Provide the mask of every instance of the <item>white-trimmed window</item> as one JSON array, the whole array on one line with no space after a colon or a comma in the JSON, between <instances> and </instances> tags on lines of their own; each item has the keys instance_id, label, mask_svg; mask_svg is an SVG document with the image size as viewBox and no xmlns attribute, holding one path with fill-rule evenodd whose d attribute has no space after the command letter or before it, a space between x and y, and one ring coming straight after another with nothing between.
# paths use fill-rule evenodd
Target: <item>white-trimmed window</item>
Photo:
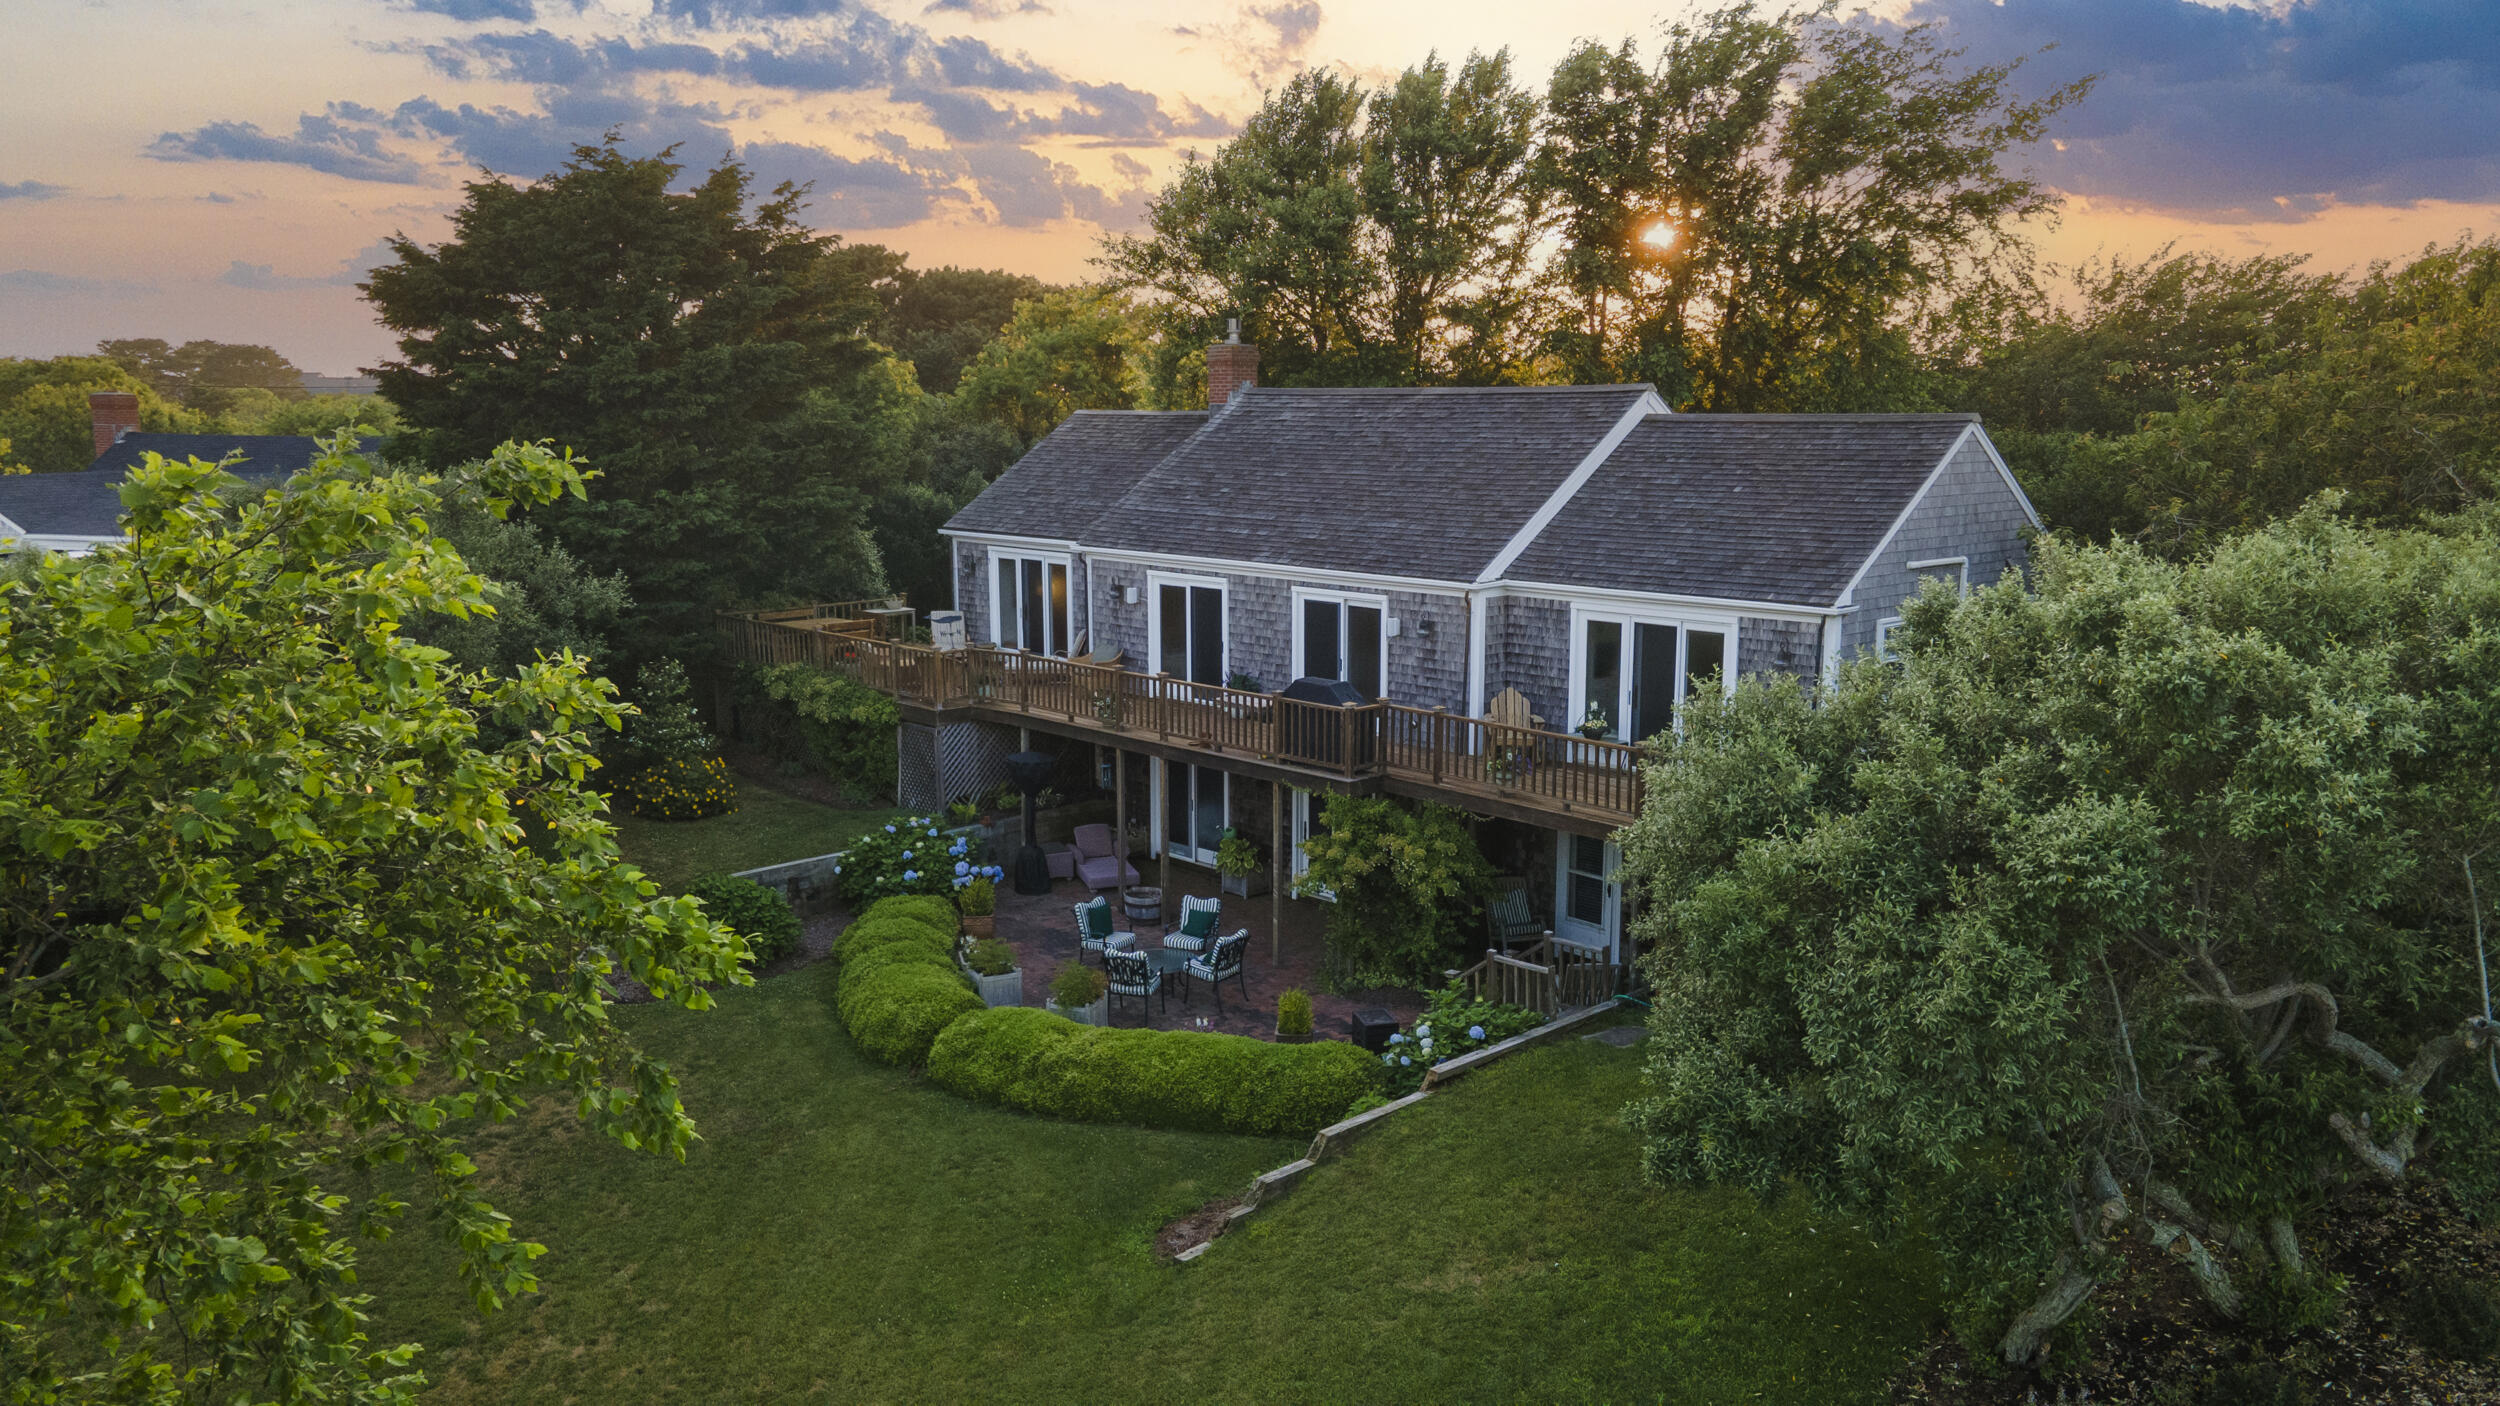
<instances>
[{"instance_id":1,"label":"white-trimmed window","mask_svg":"<svg viewBox=\"0 0 2500 1406\"><path fill-rule=\"evenodd\" d=\"M1069 651L1071 635L1070 594L1070 558L1065 554L991 550L992 596L992 641L1000 646L1040 654L1064 656Z\"/></svg>"},{"instance_id":2,"label":"white-trimmed window","mask_svg":"<svg viewBox=\"0 0 2500 1406\"><path fill-rule=\"evenodd\" d=\"M1931 578L1953 582L1958 592L1966 594L1969 590L1968 561L1966 555L1910 561L1906 566L1913 576L1913 595Z\"/></svg>"},{"instance_id":3,"label":"white-trimmed window","mask_svg":"<svg viewBox=\"0 0 2500 1406\"><path fill-rule=\"evenodd\" d=\"M1897 656L1891 644L1891 637L1903 624L1903 618L1898 616L1881 617L1876 621L1875 652L1879 658L1887 662L1895 661Z\"/></svg>"},{"instance_id":4,"label":"white-trimmed window","mask_svg":"<svg viewBox=\"0 0 2500 1406\"><path fill-rule=\"evenodd\" d=\"M1385 653L1387 605L1386 597L1304 588L1294 589L1293 654L1298 677L1339 680L1351 683L1366 699L1376 700L1386 695Z\"/></svg>"},{"instance_id":5,"label":"white-trimmed window","mask_svg":"<svg viewBox=\"0 0 2500 1406\"><path fill-rule=\"evenodd\" d=\"M1736 668L1737 621L1732 617L1641 612L1575 605L1572 620L1570 716L1546 724L1557 731L1581 731L1584 721L1596 719L1606 740L1639 741L1673 728L1677 706L1705 686L1733 693Z\"/></svg>"},{"instance_id":6,"label":"white-trimmed window","mask_svg":"<svg viewBox=\"0 0 2500 1406\"><path fill-rule=\"evenodd\" d=\"M1148 580L1150 672L1193 683L1220 686L1228 681L1228 655L1226 645L1226 582L1221 578L1150 572Z\"/></svg>"}]
</instances>

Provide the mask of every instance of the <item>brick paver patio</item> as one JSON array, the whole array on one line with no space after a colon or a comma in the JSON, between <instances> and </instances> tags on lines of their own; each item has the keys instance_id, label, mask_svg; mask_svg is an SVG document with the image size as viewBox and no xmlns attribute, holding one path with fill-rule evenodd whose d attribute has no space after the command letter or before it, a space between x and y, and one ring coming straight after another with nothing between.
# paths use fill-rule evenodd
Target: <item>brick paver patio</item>
<instances>
[{"instance_id":1,"label":"brick paver patio","mask_svg":"<svg viewBox=\"0 0 2500 1406\"><path fill-rule=\"evenodd\" d=\"M1272 1039L1278 994L1297 985L1313 997L1315 1034L1323 1038L1346 1039L1354 1010L1379 1005L1405 1023L1421 1012L1422 994L1397 987L1340 996L1321 991L1316 976L1328 906L1318 901L1285 899L1280 961L1273 953L1272 898L1264 894L1249 899L1224 894L1219 934L1247 928L1250 934L1243 982L1225 981L1220 1000L1203 984L1168 977L1168 1011L1163 996L1149 998L1142 1012L1137 1001L1115 997L1111 1023L1120 1028L1207 1029ZM1006 883L999 886L996 935L1018 950L1026 1005L1041 1006L1061 965L1079 958L1072 907L1093 895L1075 880L1058 880L1048 895L1018 895ZM1218 896L1221 887L1214 873L1175 862L1163 899L1164 917L1176 926L1181 896ZM1158 948L1164 928L1154 923L1131 924L1122 916L1117 926L1137 931L1139 951ZM1155 884L1159 867L1150 862L1140 864L1146 884Z\"/></svg>"}]
</instances>

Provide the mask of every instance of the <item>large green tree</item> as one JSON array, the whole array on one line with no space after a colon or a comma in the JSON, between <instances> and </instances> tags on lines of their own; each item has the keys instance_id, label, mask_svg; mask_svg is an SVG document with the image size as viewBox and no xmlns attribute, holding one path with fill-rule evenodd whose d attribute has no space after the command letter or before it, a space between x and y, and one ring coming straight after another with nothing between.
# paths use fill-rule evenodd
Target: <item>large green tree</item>
<instances>
[{"instance_id":1,"label":"large green tree","mask_svg":"<svg viewBox=\"0 0 2500 1406\"><path fill-rule=\"evenodd\" d=\"M151 432L202 432L218 428L213 420L166 399L138 377L111 360L101 356L40 359L0 358L0 437L11 441L15 458L36 472L66 472L84 469L95 459L89 393L100 391L136 393L140 399L141 428Z\"/></svg>"},{"instance_id":2,"label":"large green tree","mask_svg":"<svg viewBox=\"0 0 2500 1406\"><path fill-rule=\"evenodd\" d=\"M2500 1080L2481 969L2500 851L2500 524L2487 515L2430 531L2369 530L2338 520L2329 501L2179 565L2132 548L2041 544L2034 591L2011 579L1960 598L1940 584L1906 606L1899 662L1848 665L1829 697L1753 681L1692 711L1648 771L1649 800L1623 842L1654 994L1648 1100L1635 1110L1653 1177L1805 1195L1886 1228L1932 1225L1963 1330L2017 1362L2032 1360L2098 1283L2172 1263L2215 1310L2283 1326L2319 1312L2334 1290L2303 1256L2302 1230L2341 1180L2414 1177L2429 1162L2475 1202L2500 1192Z\"/></svg>"},{"instance_id":3,"label":"large green tree","mask_svg":"<svg viewBox=\"0 0 2500 1406\"><path fill-rule=\"evenodd\" d=\"M1506 52L1471 55L1454 69L1435 54L1376 92L1327 70L1301 73L1280 87L1212 159L1193 158L1150 205L1146 233L1108 240L1104 260L1116 284L1152 293L1176 343L1201 345L1235 316L1263 351L1262 378L1278 384L1484 383L1524 378L1529 330L1522 315L1532 300L1534 213L1527 177L1536 104L1513 81Z\"/></svg>"},{"instance_id":4,"label":"large green tree","mask_svg":"<svg viewBox=\"0 0 2500 1406\"><path fill-rule=\"evenodd\" d=\"M262 412L280 402L306 399L308 394L301 385L302 371L275 349L257 344L233 344L201 339L175 345L154 337L102 341L97 353L130 371L165 399L206 414L226 414L245 407Z\"/></svg>"},{"instance_id":5,"label":"large green tree","mask_svg":"<svg viewBox=\"0 0 2500 1406\"><path fill-rule=\"evenodd\" d=\"M668 1070L639 1053L611 1020L609 978L628 973L663 999L701 1009L708 985L743 980L741 941L619 860L602 800L585 788L593 730L621 722L611 688L565 656L502 675L466 674L406 634L415 619L491 609L481 578L425 528L441 506L539 502L581 484L574 465L541 449L507 448L441 482L390 473L335 449L284 491L247 490L210 464L150 462L124 490L130 541L79 561L46 561L0 589L0 1155L0 1378L11 1401L381 1401L410 1397L412 1349L368 1342L354 1246L402 1218L409 1187L482 1305L528 1290L539 1251L480 1196L464 1132L552 1092L622 1144L680 1156L695 1132ZM481 748L488 721L514 740Z\"/></svg>"},{"instance_id":6,"label":"large green tree","mask_svg":"<svg viewBox=\"0 0 2500 1406\"><path fill-rule=\"evenodd\" d=\"M823 257L829 242L799 224L797 189L754 200L743 168L726 162L682 190L673 158L630 158L612 144L580 147L562 169L528 186L490 178L470 184L448 240L431 250L403 237L363 287L401 352L379 370L384 392L413 429L409 441L426 462L443 465L482 455L508 437L550 438L576 448L605 475L601 494L546 513L554 537L599 575L622 569L634 584L637 656L701 657L711 646L711 612L732 604L869 595L883 584L864 522L865 505L891 474L911 384L867 337L879 307L850 264Z\"/></svg>"}]
</instances>

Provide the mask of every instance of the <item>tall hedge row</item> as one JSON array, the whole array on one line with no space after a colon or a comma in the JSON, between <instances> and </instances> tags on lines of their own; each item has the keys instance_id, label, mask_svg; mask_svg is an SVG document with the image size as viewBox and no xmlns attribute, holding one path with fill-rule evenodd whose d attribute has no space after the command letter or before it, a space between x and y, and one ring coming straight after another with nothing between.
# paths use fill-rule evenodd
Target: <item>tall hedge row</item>
<instances>
[{"instance_id":1,"label":"tall hedge row","mask_svg":"<svg viewBox=\"0 0 2500 1406\"><path fill-rule=\"evenodd\" d=\"M1356 1046L1336 1041L1284 1046L1235 1035L1186 1031L1122 1030L1079 1025L1050 1012L1025 1007L974 1011L944 1028L931 1049L926 1070L934 1083L968 1098L1069 1120L1265 1135L1305 1135L1340 1118L1352 1102L1377 1088L1374 1060Z\"/></svg>"},{"instance_id":2,"label":"tall hedge row","mask_svg":"<svg viewBox=\"0 0 2500 1406\"><path fill-rule=\"evenodd\" d=\"M1240 1036L1188 1031L1116 1030L1084 1026L1042 1009L984 1006L954 963L955 915L947 899L917 896L886 899L872 905L837 938L832 951L841 965L835 1000L837 1014L861 1049L887 1063L923 1066L938 1085L973 1100L1073 1120L1262 1135L1303 1135L1338 1119L1353 1102L1378 1086L1372 1057L1338 1041L1280 1046Z\"/></svg>"}]
</instances>

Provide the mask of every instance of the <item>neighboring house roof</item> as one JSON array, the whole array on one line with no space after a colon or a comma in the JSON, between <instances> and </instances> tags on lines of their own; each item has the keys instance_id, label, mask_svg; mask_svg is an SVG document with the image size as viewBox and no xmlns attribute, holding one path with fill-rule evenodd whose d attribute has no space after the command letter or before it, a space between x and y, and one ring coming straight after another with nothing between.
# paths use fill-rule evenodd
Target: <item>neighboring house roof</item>
<instances>
[{"instance_id":1,"label":"neighboring house roof","mask_svg":"<svg viewBox=\"0 0 2500 1406\"><path fill-rule=\"evenodd\" d=\"M1101 512L1209 421L1207 411L1155 412L1085 410L1072 414L947 523L947 530L1066 541L1078 538Z\"/></svg>"},{"instance_id":2,"label":"neighboring house roof","mask_svg":"<svg viewBox=\"0 0 2500 1406\"><path fill-rule=\"evenodd\" d=\"M1473 581L1625 417L1655 392L1645 385L1587 387L1312 389L1249 387L1235 393L1224 409L1077 533L1088 547L1437 580Z\"/></svg>"},{"instance_id":3,"label":"neighboring house roof","mask_svg":"<svg viewBox=\"0 0 2500 1406\"><path fill-rule=\"evenodd\" d=\"M194 457L221 463L232 453L244 456L230 468L239 476L252 481L279 481L308 466L318 454L313 436L190 435L126 433L87 469L75 472L0 476L0 548L12 538L26 537L47 548L73 548L121 538L119 486L148 451L176 460ZM377 452L382 441L371 437L362 442L365 452Z\"/></svg>"},{"instance_id":4,"label":"neighboring house roof","mask_svg":"<svg viewBox=\"0 0 2500 1406\"><path fill-rule=\"evenodd\" d=\"M1830 604L1840 596L1919 490L1977 419L1976 415L1689 415L1655 415L1641 422L1505 573L1526 582L1724 599Z\"/></svg>"}]
</instances>

